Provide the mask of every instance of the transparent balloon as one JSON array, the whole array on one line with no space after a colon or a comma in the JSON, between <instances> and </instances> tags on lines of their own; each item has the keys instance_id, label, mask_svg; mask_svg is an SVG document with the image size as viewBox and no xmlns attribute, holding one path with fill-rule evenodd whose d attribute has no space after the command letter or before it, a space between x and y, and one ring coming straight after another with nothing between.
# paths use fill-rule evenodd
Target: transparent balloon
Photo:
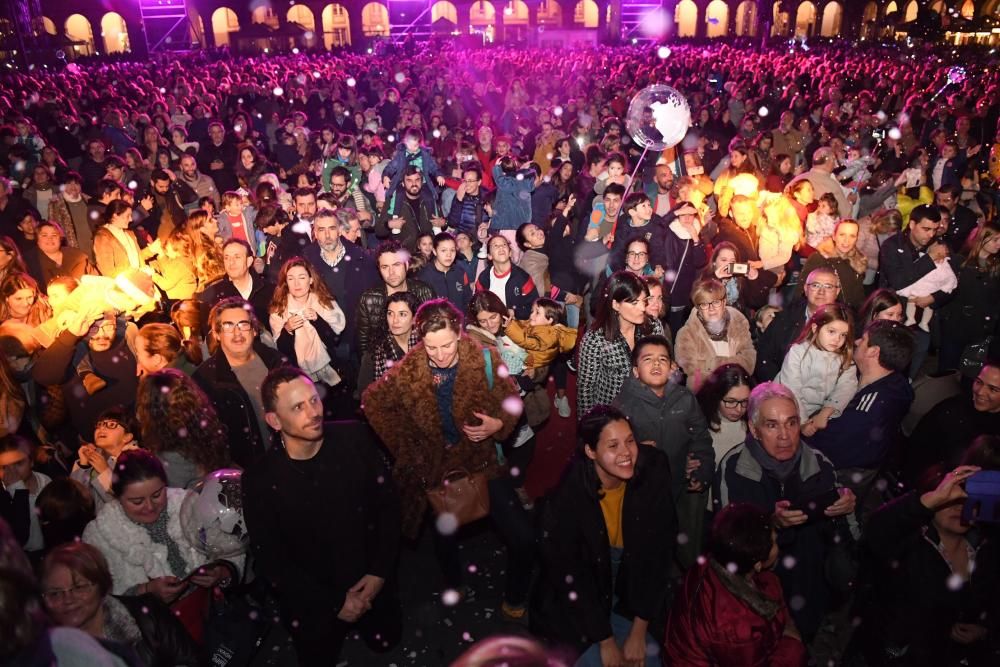
<instances>
[{"instance_id":1,"label":"transparent balloon","mask_svg":"<svg viewBox=\"0 0 1000 667\"><path fill-rule=\"evenodd\" d=\"M207 476L188 492L181 506L180 520L183 534L197 550L212 559L222 559L234 557L245 552L249 542L242 504L241 470L220 469Z\"/></svg>"},{"instance_id":2,"label":"transparent balloon","mask_svg":"<svg viewBox=\"0 0 1000 667\"><path fill-rule=\"evenodd\" d=\"M638 145L651 150L658 151L675 146L682 141L691 124L691 112L686 98L677 90L667 85L655 84L643 89L634 96L628 110L626 125L628 132Z\"/></svg>"}]
</instances>

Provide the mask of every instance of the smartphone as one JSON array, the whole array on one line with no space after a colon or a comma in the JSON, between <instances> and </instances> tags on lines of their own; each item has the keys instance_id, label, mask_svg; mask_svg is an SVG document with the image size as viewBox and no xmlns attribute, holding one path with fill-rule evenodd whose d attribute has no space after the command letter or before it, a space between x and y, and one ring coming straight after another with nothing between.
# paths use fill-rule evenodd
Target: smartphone
<instances>
[{"instance_id":1,"label":"smartphone","mask_svg":"<svg viewBox=\"0 0 1000 667\"><path fill-rule=\"evenodd\" d=\"M963 507L962 516L963 523L969 523L973 521L980 523L1000 523L1000 471L980 471L968 477L963 485L968 496Z\"/></svg>"},{"instance_id":2,"label":"smartphone","mask_svg":"<svg viewBox=\"0 0 1000 667\"><path fill-rule=\"evenodd\" d=\"M747 263L733 263L730 265L731 269L731 274L736 275L745 275L748 273L749 267Z\"/></svg>"},{"instance_id":3,"label":"smartphone","mask_svg":"<svg viewBox=\"0 0 1000 667\"><path fill-rule=\"evenodd\" d=\"M801 499L793 500L789 510L800 511L806 514L810 521L824 517L824 511L840 499L840 495L837 489L832 489L816 495L806 497Z\"/></svg>"}]
</instances>

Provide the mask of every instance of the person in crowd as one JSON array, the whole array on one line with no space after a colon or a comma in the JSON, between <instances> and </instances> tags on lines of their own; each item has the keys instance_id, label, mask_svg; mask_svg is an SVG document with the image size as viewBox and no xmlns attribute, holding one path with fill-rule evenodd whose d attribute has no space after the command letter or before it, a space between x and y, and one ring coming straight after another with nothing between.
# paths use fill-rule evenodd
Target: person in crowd
<instances>
[{"instance_id":1,"label":"person in crowd","mask_svg":"<svg viewBox=\"0 0 1000 667\"><path fill-rule=\"evenodd\" d=\"M78 279L84 275L95 275L99 273L91 263L87 253L79 249L64 245L65 237L63 230L57 223L50 221L44 221L37 226L37 263L40 269L39 279L41 284L46 285L54 278L60 276L67 276Z\"/></svg>"},{"instance_id":2,"label":"person in crowd","mask_svg":"<svg viewBox=\"0 0 1000 667\"><path fill-rule=\"evenodd\" d=\"M258 320L266 316L274 293L274 286L258 273L252 270L255 260L254 251L246 241L238 239L230 239L222 244L222 252L225 275L219 280L208 285L199 297L199 301L209 308L226 299L233 297L238 297L250 303Z\"/></svg>"},{"instance_id":3,"label":"person in crowd","mask_svg":"<svg viewBox=\"0 0 1000 667\"><path fill-rule=\"evenodd\" d=\"M405 167L401 184L391 193L391 199L375 222L374 230L376 237L383 241L390 239L396 240L412 253L417 252L417 240L421 233L433 233L435 227L443 230L446 223L438 214L437 207L424 196L424 175L421 169L411 164Z\"/></svg>"},{"instance_id":4,"label":"person in crowd","mask_svg":"<svg viewBox=\"0 0 1000 667\"><path fill-rule=\"evenodd\" d=\"M532 305L539 296L538 289L528 272L516 265L513 261L510 241L506 237L499 234L492 234L485 241L489 263L478 276L475 286L475 292L489 291L498 296L508 309L512 317L523 320L528 319Z\"/></svg>"},{"instance_id":5,"label":"person in crowd","mask_svg":"<svg viewBox=\"0 0 1000 667\"><path fill-rule=\"evenodd\" d=\"M267 424L279 435L282 446L274 448L242 474L243 506L258 574L266 579L276 593L301 665L334 665L348 635L358 631L372 650L382 653L394 647L401 637L402 617L397 593L396 569L401 531L400 496L371 431L363 423L347 421L323 423L324 408L316 386L305 371L285 366L270 371L261 388Z\"/></svg>"},{"instance_id":6,"label":"person in crowd","mask_svg":"<svg viewBox=\"0 0 1000 667\"><path fill-rule=\"evenodd\" d=\"M797 600L795 605L790 605L792 616L804 640L810 641L819 629L830 595L821 569L797 566L803 563L822 563L832 544L831 536L835 534L842 540L855 540L857 527L853 517L856 499L852 491L839 485L833 466L825 456L802 442L800 438L800 412L796 396L787 388L773 381L759 384L751 393L748 409L749 429L745 442L729 451L720 462L713 486L713 501L719 510L734 502L744 502L773 510L775 523L778 528L779 564L777 571L787 601Z\"/></svg>"},{"instance_id":7,"label":"person in crowd","mask_svg":"<svg viewBox=\"0 0 1000 667\"><path fill-rule=\"evenodd\" d=\"M362 392L373 382L381 379L390 368L402 360L405 355L421 341L415 326L415 315L420 303L411 292L398 292L389 296L386 301L387 315L387 333L374 343L371 354L371 366L362 368L358 385Z\"/></svg>"},{"instance_id":8,"label":"person in crowd","mask_svg":"<svg viewBox=\"0 0 1000 667\"><path fill-rule=\"evenodd\" d=\"M209 398L229 435L229 451L233 461L244 468L263 457L270 444L270 431L265 422L261 391L261 386L268 372L286 362L285 357L274 349L263 344L259 338L262 328L251 305L240 297L229 297L214 305L209 317L209 328L218 343L218 348L194 373L193 378Z\"/></svg>"},{"instance_id":9,"label":"person in crowd","mask_svg":"<svg viewBox=\"0 0 1000 667\"><path fill-rule=\"evenodd\" d=\"M715 462L719 462L732 449L745 441L747 430L747 408L753 383L749 373L739 364L732 363L719 366L708 377L697 393L697 400L707 422L707 426L712 439Z\"/></svg>"},{"instance_id":10,"label":"person in crowd","mask_svg":"<svg viewBox=\"0 0 1000 667\"><path fill-rule=\"evenodd\" d=\"M473 292L473 286L469 281L468 275L456 262L458 254L457 243L454 236L447 232L443 231L433 236L433 245L432 258L417 274L418 278L431 287L437 297L446 298L462 312L466 311Z\"/></svg>"},{"instance_id":11,"label":"person in crowd","mask_svg":"<svg viewBox=\"0 0 1000 667\"><path fill-rule=\"evenodd\" d=\"M977 466L961 465L946 473L939 466L929 471L914 490L877 510L869 519L863 542L865 556L856 608L861 617L851 653L860 654L871 665L886 665L902 654L924 664L985 666L993 663L995 642L989 622L996 613L995 595L1000 559L996 545L963 520L964 482L981 470Z\"/></svg>"},{"instance_id":12,"label":"person in crowd","mask_svg":"<svg viewBox=\"0 0 1000 667\"><path fill-rule=\"evenodd\" d=\"M162 601L152 594L115 596L111 594L113 584L111 570L105 557L100 550L90 544L79 542L61 545L47 554L41 566L40 579L42 595L47 610L56 624L82 630L102 642L111 642L128 647L147 665L159 667L182 664L197 665L203 662L201 651L185 628Z\"/></svg>"},{"instance_id":13,"label":"person in crowd","mask_svg":"<svg viewBox=\"0 0 1000 667\"><path fill-rule=\"evenodd\" d=\"M958 270L957 287L947 305L941 310L942 316L940 320L941 338L938 354L938 371L957 369L963 352L967 345L981 343L998 334L998 319L995 315L997 305L1000 301L1000 225L986 222L978 231L971 251Z\"/></svg>"},{"instance_id":14,"label":"person in crowd","mask_svg":"<svg viewBox=\"0 0 1000 667\"><path fill-rule=\"evenodd\" d=\"M106 504L84 531L83 542L97 548L106 560L111 574L111 592L115 595L152 595L177 612L177 602L193 587L206 589L228 585L240 573L243 557L237 557L232 561L207 563L206 557L189 542L180 526L180 511L185 492L181 489L168 486L164 466L156 456L142 448L122 453L117 462L115 475L111 487L114 500Z\"/></svg>"},{"instance_id":15,"label":"person in crowd","mask_svg":"<svg viewBox=\"0 0 1000 667\"><path fill-rule=\"evenodd\" d=\"M835 151L826 145L816 149L812 154L811 169L793 179L787 187L792 188L795 183L801 180L808 180L813 187L816 199L820 199L827 194L831 194L837 202L837 210L843 214L853 210L852 196L856 201L857 195L852 193L851 196L833 174L837 166L837 157Z\"/></svg>"},{"instance_id":16,"label":"person in crowd","mask_svg":"<svg viewBox=\"0 0 1000 667\"><path fill-rule=\"evenodd\" d=\"M132 347L136 358L137 370L140 376L156 372L165 368L175 368L190 376L202 361L202 351L200 345L193 339L183 339L177 329L173 326L161 323L149 323L140 328L132 340Z\"/></svg>"},{"instance_id":17,"label":"person in crowd","mask_svg":"<svg viewBox=\"0 0 1000 667\"><path fill-rule=\"evenodd\" d=\"M877 320L864 329L854 348L853 359L859 371L857 390L838 418L830 421L825 429L819 430L806 438L809 445L824 453L836 467L838 478L863 503L887 457L899 445L900 425L913 402L914 394L906 375L914 348L914 340L911 332L896 321Z\"/></svg>"},{"instance_id":18,"label":"person in crowd","mask_svg":"<svg viewBox=\"0 0 1000 667\"><path fill-rule=\"evenodd\" d=\"M560 484L550 493L540 518L542 570L532 598L530 620L532 633L582 653L576 666L636 664L651 667L660 664L656 642L647 630L664 620L669 583L668 568L663 565L672 559L678 532L668 456L660 448L638 445L627 416L614 407L599 404L584 414L580 422L577 456Z\"/></svg>"},{"instance_id":19,"label":"person in crowd","mask_svg":"<svg viewBox=\"0 0 1000 667\"><path fill-rule=\"evenodd\" d=\"M381 277L381 284L369 288L362 292L358 301L356 322L358 346L363 353L368 352L370 345L383 334L385 326L385 304L388 296L398 292L412 292L421 303L434 299L433 290L423 281L408 276L410 253L397 242L389 241L381 244L376 250L374 256L378 271Z\"/></svg>"},{"instance_id":20,"label":"person in crowd","mask_svg":"<svg viewBox=\"0 0 1000 667\"><path fill-rule=\"evenodd\" d=\"M466 330L468 335L482 346L496 348L504 365L516 375L523 368L527 355L526 351L506 336L506 325L511 321L509 312L499 297L491 292L479 292L473 296L468 308Z\"/></svg>"},{"instance_id":21,"label":"person in crowd","mask_svg":"<svg viewBox=\"0 0 1000 667\"><path fill-rule=\"evenodd\" d=\"M854 326L851 311L840 304L831 304L817 309L788 351L775 381L789 388L798 397L802 433L807 436L828 427L830 419L841 416L858 384L856 367L853 357Z\"/></svg>"},{"instance_id":22,"label":"person in crowd","mask_svg":"<svg viewBox=\"0 0 1000 667\"><path fill-rule=\"evenodd\" d=\"M858 315L859 330L863 330L874 321L885 320L902 323L904 319L904 310L903 301L891 289L879 288L872 292L861 307Z\"/></svg>"},{"instance_id":23,"label":"person in crowd","mask_svg":"<svg viewBox=\"0 0 1000 667\"><path fill-rule=\"evenodd\" d=\"M738 363L750 372L755 367L756 355L747 318L736 309L727 305L725 287L717 280L701 280L693 286L691 299L695 306L685 325L676 333L675 350L678 363L688 378L690 388L696 393L703 382L717 367L726 363Z\"/></svg>"},{"instance_id":24,"label":"person in crowd","mask_svg":"<svg viewBox=\"0 0 1000 667\"><path fill-rule=\"evenodd\" d=\"M690 538L679 548L678 559L683 570L690 567L700 551L700 540L707 493L714 475L715 461L707 424L693 393L689 389L671 381L671 360L669 344L663 336L651 336L638 340L632 352L633 376L626 379L619 394L612 405L627 416L639 444L658 447L668 455L672 475L671 488L677 508L680 531Z\"/></svg>"},{"instance_id":25,"label":"person in crowd","mask_svg":"<svg viewBox=\"0 0 1000 667\"><path fill-rule=\"evenodd\" d=\"M0 283L0 323L13 322L24 324L33 327L37 327L48 320L52 315L52 310L45 296L40 290L36 281L28 273L10 272Z\"/></svg>"},{"instance_id":26,"label":"person in crowd","mask_svg":"<svg viewBox=\"0 0 1000 667\"><path fill-rule=\"evenodd\" d=\"M195 193L199 199L208 197L217 210L220 205L220 194L212 178L199 170L196 157L189 153L184 153L180 158L178 164L179 173L177 178Z\"/></svg>"},{"instance_id":27,"label":"person in crowd","mask_svg":"<svg viewBox=\"0 0 1000 667\"><path fill-rule=\"evenodd\" d=\"M67 326L48 347L35 356L30 376L39 385L49 387L61 387L70 420L77 433L93 433L95 418L105 409L117 405L132 406L135 401L137 385L137 368L135 356L129 346L129 340L134 335L135 325L122 319L100 315L94 318L83 313L67 314Z\"/></svg>"},{"instance_id":28,"label":"person in crowd","mask_svg":"<svg viewBox=\"0 0 1000 667\"><path fill-rule=\"evenodd\" d=\"M597 316L580 341L578 353L577 402L577 415L585 415L594 405L611 403L618 394L625 380L631 373L631 358L636 342L646 336L665 333L659 320L649 318L646 309L649 289L641 279L627 271L618 271L611 276L599 298Z\"/></svg>"},{"instance_id":29,"label":"person in crowd","mask_svg":"<svg viewBox=\"0 0 1000 667\"><path fill-rule=\"evenodd\" d=\"M763 332L757 344L757 359L754 374L759 381L771 381L780 371L785 355L794 340L801 333L807 322L819 308L836 302L840 292L839 278L832 268L820 267L808 274L805 281L805 298L796 300L782 309Z\"/></svg>"},{"instance_id":30,"label":"person in crowd","mask_svg":"<svg viewBox=\"0 0 1000 667\"><path fill-rule=\"evenodd\" d=\"M860 308L865 298L864 281L867 270L867 258L857 248L859 227L857 222L847 217L835 223L832 233L818 242L814 247L816 251L810 255L802 267L801 274L808 276L814 268L825 267L832 268L837 274L841 288L841 300L847 305L856 310Z\"/></svg>"},{"instance_id":31,"label":"person in crowd","mask_svg":"<svg viewBox=\"0 0 1000 667\"><path fill-rule=\"evenodd\" d=\"M507 319L503 333L516 345L524 350L526 354L523 365L523 375L528 376L533 383L543 383L548 376L548 368L559 354L565 354L574 351L578 331L565 326L565 310L562 304L551 299L539 298L532 307L531 314L528 320Z\"/></svg>"},{"instance_id":32,"label":"person in crowd","mask_svg":"<svg viewBox=\"0 0 1000 667\"><path fill-rule=\"evenodd\" d=\"M118 199L109 203L104 212L103 223L94 234L94 253L97 267L102 275L113 278L128 270L142 268L145 260L154 254L158 247L155 243L141 248L134 232L129 228L132 222L133 208L128 202Z\"/></svg>"},{"instance_id":33,"label":"person in crowd","mask_svg":"<svg viewBox=\"0 0 1000 667\"><path fill-rule=\"evenodd\" d=\"M711 257L701 276L701 280L716 279L725 287L726 305L735 308L745 315L768 304L769 290L775 286L777 277L773 272L760 270L745 262L738 248L730 241L721 241L714 244Z\"/></svg>"},{"instance_id":34,"label":"person in crowd","mask_svg":"<svg viewBox=\"0 0 1000 667\"><path fill-rule=\"evenodd\" d=\"M735 667L753 664L766 664L775 667L799 667L807 662L807 652L785 602L780 580L772 571L780 554L771 513L747 503L733 503L722 509L713 522L707 557L688 572L670 614L665 643L664 660L666 664L688 667L715 665L722 667Z\"/></svg>"},{"instance_id":35,"label":"person in crowd","mask_svg":"<svg viewBox=\"0 0 1000 667\"><path fill-rule=\"evenodd\" d=\"M988 359L983 365L973 383L971 398L965 391L941 401L923 416L913 431L903 457L903 478L913 485L929 467L937 463L943 463L946 467L957 464L966 448L979 435L997 433L1000 428L1000 360Z\"/></svg>"},{"instance_id":36,"label":"person in crowd","mask_svg":"<svg viewBox=\"0 0 1000 667\"><path fill-rule=\"evenodd\" d=\"M455 468L484 474L488 481L489 515L507 547L507 558L502 613L514 620L525 616L530 573L535 553L530 522L509 478L501 469L493 442L502 442L512 434L518 418L505 406L519 398L514 380L498 372L502 362L495 350L484 349L462 333L462 315L445 299L436 299L420 305L415 323L423 344L363 393L363 404L366 417L393 457L393 475L400 488L403 504L403 534L414 538L429 507L426 492L444 483L444 475ZM463 592L462 568L455 531L438 529L433 533L448 589Z\"/></svg>"},{"instance_id":37,"label":"person in crowd","mask_svg":"<svg viewBox=\"0 0 1000 667\"><path fill-rule=\"evenodd\" d=\"M80 541L85 528L95 517L95 502L92 494L88 488L76 480L68 477L57 477L44 488L36 500L35 509L39 515L45 547L47 552L61 545Z\"/></svg>"},{"instance_id":38,"label":"person in crowd","mask_svg":"<svg viewBox=\"0 0 1000 667\"><path fill-rule=\"evenodd\" d=\"M35 508L38 495L51 481L50 477L41 472L34 470L35 446L29 439L12 433L0 440L0 471L2 487L0 491L0 517L10 525L18 542L29 555L39 555L45 546L40 520Z\"/></svg>"},{"instance_id":39,"label":"person in crowd","mask_svg":"<svg viewBox=\"0 0 1000 667\"><path fill-rule=\"evenodd\" d=\"M139 428L132 415L120 406L107 409L98 416L93 434L93 441L82 444L78 450L78 459L74 462L71 477L81 483L89 492L97 510L112 500L111 489L115 465L122 452L138 448L137 439Z\"/></svg>"},{"instance_id":40,"label":"person in crowd","mask_svg":"<svg viewBox=\"0 0 1000 667\"><path fill-rule=\"evenodd\" d=\"M217 120L209 123L207 130L208 140L201 142L197 154L197 165L200 171L212 179L218 191L223 192L238 189L239 185L235 171L237 163L237 151L236 144L226 137L225 125Z\"/></svg>"},{"instance_id":41,"label":"person in crowd","mask_svg":"<svg viewBox=\"0 0 1000 667\"><path fill-rule=\"evenodd\" d=\"M482 166L474 162L467 162L462 165L461 182L457 186L455 196L447 215L447 227L455 233L464 232L474 238L482 224L489 225L490 219L489 209L491 209L489 193L483 189L483 173Z\"/></svg>"},{"instance_id":42,"label":"person in crowd","mask_svg":"<svg viewBox=\"0 0 1000 667\"><path fill-rule=\"evenodd\" d=\"M174 488L186 488L205 475L226 466L230 459L226 430L211 402L194 381L176 369L167 368L142 377L135 400L137 420L140 426L140 439L144 447L155 454L163 461L169 481Z\"/></svg>"},{"instance_id":43,"label":"person in crowd","mask_svg":"<svg viewBox=\"0 0 1000 667\"><path fill-rule=\"evenodd\" d=\"M290 359L295 359L298 365L309 373L313 380L332 387L340 383L341 377L332 362L331 351L338 345L338 338L345 328L346 319L343 311L327 290L325 283L320 279L312 265L300 258L291 258L283 265L269 310L270 329L279 350Z\"/></svg>"}]
</instances>

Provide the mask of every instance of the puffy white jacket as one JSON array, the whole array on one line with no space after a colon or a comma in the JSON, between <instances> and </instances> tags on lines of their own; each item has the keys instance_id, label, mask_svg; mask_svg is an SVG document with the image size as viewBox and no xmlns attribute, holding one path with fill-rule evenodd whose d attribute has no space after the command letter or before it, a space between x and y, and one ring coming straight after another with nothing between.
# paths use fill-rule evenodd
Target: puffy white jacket
<instances>
[{"instance_id":1,"label":"puffy white jacket","mask_svg":"<svg viewBox=\"0 0 1000 667\"><path fill-rule=\"evenodd\" d=\"M122 595L131 588L159 577L174 575L169 566L166 546L153 542L145 528L129 519L116 499L103 506L95 519L88 524L83 533L83 541L98 548L107 559L113 583L112 594ZM180 522L180 508L186 493L184 489L167 488L167 535L178 544L187 570L179 576L185 575L206 562L207 558L193 547L183 535ZM244 556L229 561L242 570Z\"/></svg>"},{"instance_id":2,"label":"puffy white jacket","mask_svg":"<svg viewBox=\"0 0 1000 667\"><path fill-rule=\"evenodd\" d=\"M834 407L833 417L839 416L854 395L858 384L856 368L853 364L845 370L841 369L842 359L839 354L820 349L808 340L791 346L785 358L780 371L775 381L788 387L798 398L800 410L800 417L804 421L824 407Z\"/></svg>"}]
</instances>

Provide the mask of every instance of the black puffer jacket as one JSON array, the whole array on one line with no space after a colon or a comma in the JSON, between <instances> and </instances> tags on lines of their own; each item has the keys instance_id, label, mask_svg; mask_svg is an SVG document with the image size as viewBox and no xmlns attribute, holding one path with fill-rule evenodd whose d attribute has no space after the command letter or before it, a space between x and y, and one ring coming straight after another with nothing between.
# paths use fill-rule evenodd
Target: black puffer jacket
<instances>
[{"instance_id":1,"label":"black puffer jacket","mask_svg":"<svg viewBox=\"0 0 1000 667\"><path fill-rule=\"evenodd\" d=\"M381 338L381 334L387 330L386 308L387 296L387 289L384 283L365 291L361 296L357 308L357 339L359 347L362 352L367 352L370 345ZM413 278L407 278L407 290L415 296L421 304L435 298L434 291L423 281Z\"/></svg>"},{"instance_id":2,"label":"black puffer jacket","mask_svg":"<svg viewBox=\"0 0 1000 667\"><path fill-rule=\"evenodd\" d=\"M202 652L181 623L159 599L149 593L141 596L107 597L104 603L105 629L107 639L131 648L140 659L141 663L149 667L197 667L206 663Z\"/></svg>"}]
</instances>

